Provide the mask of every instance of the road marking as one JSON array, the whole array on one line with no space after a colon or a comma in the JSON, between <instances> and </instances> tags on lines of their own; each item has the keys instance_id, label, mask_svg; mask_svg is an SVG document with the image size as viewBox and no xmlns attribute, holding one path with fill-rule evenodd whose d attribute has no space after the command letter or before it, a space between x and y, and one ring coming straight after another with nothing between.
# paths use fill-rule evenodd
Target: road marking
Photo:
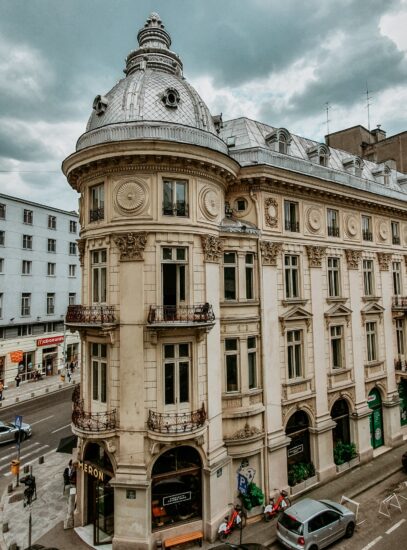
<instances>
[{"instance_id":1,"label":"road marking","mask_svg":"<svg viewBox=\"0 0 407 550\"><path fill-rule=\"evenodd\" d=\"M20 466L20 470L21 470L26 466L28 466L32 464L37 461L38 457L36 457L36 458L29 461L24 464L25 465ZM40 456L43 456L44 458L56 452L56 449L54 449ZM4 477L7 477L11 475L11 472L9 472L4 474Z\"/></svg>"},{"instance_id":2,"label":"road marking","mask_svg":"<svg viewBox=\"0 0 407 550\"><path fill-rule=\"evenodd\" d=\"M378 537L372 541L367 545L360 550L369 550L371 548L384 537L380 536Z\"/></svg>"},{"instance_id":3,"label":"road marking","mask_svg":"<svg viewBox=\"0 0 407 550\"><path fill-rule=\"evenodd\" d=\"M68 427L72 426L71 425L71 423L70 423L66 425L51 432L52 434L67 428Z\"/></svg>"},{"instance_id":4,"label":"road marking","mask_svg":"<svg viewBox=\"0 0 407 550\"><path fill-rule=\"evenodd\" d=\"M49 448L49 445L44 445L46 446L40 447L31 452L24 454L20 456L20 471L22 467L21 465L21 461L26 458L34 454L39 453L43 450ZM2 465L4 466L0 466L0 471L6 468L9 468L9 465ZM4 476L11 475L11 472L9 473L3 474L6 475Z\"/></svg>"},{"instance_id":5,"label":"road marking","mask_svg":"<svg viewBox=\"0 0 407 550\"><path fill-rule=\"evenodd\" d=\"M52 415L50 416L49 416L45 418L31 423L31 427L32 426L45 421L54 417L56 415Z\"/></svg>"},{"instance_id":6,"label":"road marking","mask_svg":"<svg viewBox=\"0 0 407 550\"><path fill-rule=\"evenodd\" d=\"M14 458L16 454L16 451L14 451L5 456L0 458L0 462L11 458ZM23 447L23 451L25 451L31 449L31 448L39 445L38 441L34 443Z\"/></svg>"},{"instance_id":7,"label":"road marking","mask_svg":"<svg viewBox=\"0 0 407 550\"><path fill-rule=\"evenodd\" d=\"M401 520L390 528L384 533L389 534L395 530L402 524L406 521L405 519L401 519Z\"/></svg>"}]
</instances>

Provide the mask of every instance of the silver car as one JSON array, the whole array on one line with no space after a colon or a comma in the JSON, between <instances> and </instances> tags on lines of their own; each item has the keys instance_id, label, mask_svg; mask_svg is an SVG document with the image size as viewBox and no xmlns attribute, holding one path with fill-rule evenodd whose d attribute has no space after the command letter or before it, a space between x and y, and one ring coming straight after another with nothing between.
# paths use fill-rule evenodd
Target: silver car
<instances>
[{"instance_id":1,"label":"silver car","mask_svg":"<svg viewBox=\"0 0 407 550\"><path fill-rule=\"evenodd\" d=\"M326 547L335 541L343 537L349 538L353 536L356 521L354 513L344 506L329 500L315 500L306 498L291 506L281 513L278 519L277 526L277 535L278 539L284 548L299 550L318 550Z\"/></svg>"},{"instance_id":2,"label":"silver car","mask_svg":"<svg viewBox=\"0 0 407 550\"><path fill-rule=\"evenodd\" d=\"M7 422L0 421L0 443L4 443L12 441L16 442L18 439L18 433L19 431L14 422ZM26 423L22 423L20 433L20 441L24 440L32 435L32 430L30 425Z\"/></svg>"}]
</instances>

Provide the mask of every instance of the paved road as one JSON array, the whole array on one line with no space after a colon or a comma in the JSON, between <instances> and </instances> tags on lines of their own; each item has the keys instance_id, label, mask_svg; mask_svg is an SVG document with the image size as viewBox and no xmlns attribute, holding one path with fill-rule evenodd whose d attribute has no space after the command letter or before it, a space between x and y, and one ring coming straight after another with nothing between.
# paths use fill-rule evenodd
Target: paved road
<instances>
[{"instance_id":1,"label":"paved road","mask_svg":"<svg viewBox=\"0 0 407 550\"><path fill-rule=\"evenodd\" d=\"M51 393L42 397L19 403L0 411L0 420L7 421L13 420L17 414L23 416L23 421L32 425L33 434L31 438L22 442L20 454L21 466L37 461L38 457L55 450L61 438L70 435L70 422L72 402L71 403L72 387L68 388L57 393ZM5 443L0 446L0 495L11 481L10 466L11 460L15 458L17 453L16 445L12 443Z\"/></svg>"}]
</instances>

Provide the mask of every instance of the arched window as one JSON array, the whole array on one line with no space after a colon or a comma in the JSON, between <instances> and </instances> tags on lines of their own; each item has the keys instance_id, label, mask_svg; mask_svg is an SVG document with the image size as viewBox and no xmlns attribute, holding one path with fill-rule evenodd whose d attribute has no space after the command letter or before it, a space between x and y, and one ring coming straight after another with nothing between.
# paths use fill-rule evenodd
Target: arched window
<instances>
[{"instance_id":1,"label":"arched window","mask_svg":"<svg viewBox=\"0 0 407 550\"><path fill-rule=\"evenodd\" d=\"M292 139L290 132L284 128L279 128L274 130L265 137L266 144L275 151L284 154L289 154L289 147L291 143Z\"/></svg>"},{"instance_id":2,"label":"arched window","mask_svg":"<svg viewBox=\"0 0 407 550\"><path fill-rule=\"evenodd\" d=\"M330 154L329 147L323 143L320 143L308 148L307 153L309 160L318 164L326 167L328 166Z\"/></svg>"},{"instance_id":3,"label":"arched window","mask_svg":"<svg viewBox=\"0 0 407 550\"><path fill-rule=\"evenodd\" d=\"M340 441L345 444L349 444L351 440L350 438L349 415L349 408L347 403L345 399L338 399L334 404L331 411L332 420L337 424L333 430L333 440L334 446Z\"/></svg>"}]
</instances>

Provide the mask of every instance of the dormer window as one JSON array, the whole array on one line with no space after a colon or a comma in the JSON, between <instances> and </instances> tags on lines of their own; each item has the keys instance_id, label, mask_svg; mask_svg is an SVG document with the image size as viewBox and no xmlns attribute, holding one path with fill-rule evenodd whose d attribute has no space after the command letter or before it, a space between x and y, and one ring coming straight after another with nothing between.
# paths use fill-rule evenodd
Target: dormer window
<instances>
[{"instance_id":1,"label":"dormer window","mask_svg":"<svg viewBox=\"0 0 407 550\"><path fill-rule=\"evenodd\" d=\"M307 154L310 161L326 167L328 166L330 153L329 148L325 144L321 143L311 147L307 150Z\"/></svg>"},{"instance_id":2,"label":"dormer window","mask_svg":"<svg viewBox=\"0 0 407 550\"><path fill-rule=\"evenodd\" d=\"M266 144L273 150L282 154L289 154L289 147L291 143L292 139L291 134L284 128L279 128L267 135L265 137Z\"/></svg>"},{"instance_id":3,"label":"dormer window","mask_svg":"<svg viewBox=\"0 0 407 550\"><path fill-rule=\"evenodd\" d=\"M358 177L362 177L363 164L363 160L359 157L346 157L348 158L344 158L342 162L343 166L347 172Z\"/></svg>"},{"instance_id":4,"label":"dormer window","mask_svg":"<svg viewBox=\"0 0 407 550\"><path fill-rule=\"evenodd\" d=\"M384 164L386 165L380 165L372 171L372 173L375 178L375 180L384 185L387 186L390 184L391 174L391 169L388 165Z\"/></svg>"}]
</instances>

